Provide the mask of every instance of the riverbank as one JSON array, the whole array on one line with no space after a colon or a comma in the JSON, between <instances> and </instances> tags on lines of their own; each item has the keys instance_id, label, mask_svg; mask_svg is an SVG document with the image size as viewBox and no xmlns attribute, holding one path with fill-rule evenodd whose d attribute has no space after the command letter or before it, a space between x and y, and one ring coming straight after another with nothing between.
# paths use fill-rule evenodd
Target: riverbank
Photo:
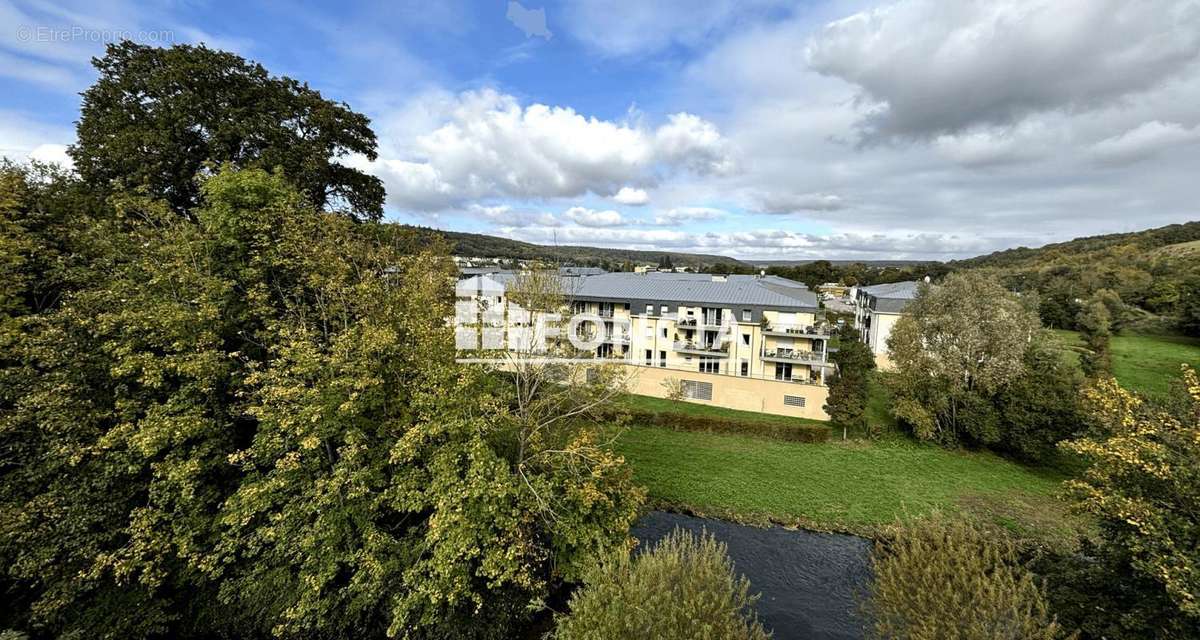
<instances>
[{"instance_id":1,"label":"riverbank","mask_svg":"<svg viewBox=\"0 0 1200 640\"><path fill-rule=\"evenodd\" d=\"M630 464L637 482L648 489L651 507L751 524L775 523L820 531L850 533L869 537L898 520L923 517L932 511L959 512L1006 529L1018 537L1050 542L1071 539L1081 523L1069 514L1064 503L1056 497L1064 476L1049 469L1033 469L989 453L954 451L902 441L834 441L818 444L781 442L739 435L685 432L633 424L618 436L614 447Z\"/></svg>"}]
</instances>

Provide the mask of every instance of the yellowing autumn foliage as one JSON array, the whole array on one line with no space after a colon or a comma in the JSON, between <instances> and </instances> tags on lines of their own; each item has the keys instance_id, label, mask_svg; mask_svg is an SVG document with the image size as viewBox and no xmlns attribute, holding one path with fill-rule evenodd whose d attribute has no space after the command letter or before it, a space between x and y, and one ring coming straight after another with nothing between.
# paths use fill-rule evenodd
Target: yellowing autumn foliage
<instances>
[{"instance_id":1,"label":"yellowing autumn foliage","mask_svg":"<svg viewBox=\"0 0 1200 640\"><path fill-rule=\"evenodd\" d=\"M1085 392L1085 400L1102 434L1066 443L1064 447L1083 456L1090 463L1083 476L1066 484L1079 506L1099 520L1106 545L1125 559L1133 570L1160 585L1181 614L1200 624L1200 443L1200 383L1195 372L1185 365L1181 368L1191 404L1189 410L1175 414L1148 407L1110 378L1098 381Z\"/></svg>"}]
</instances>

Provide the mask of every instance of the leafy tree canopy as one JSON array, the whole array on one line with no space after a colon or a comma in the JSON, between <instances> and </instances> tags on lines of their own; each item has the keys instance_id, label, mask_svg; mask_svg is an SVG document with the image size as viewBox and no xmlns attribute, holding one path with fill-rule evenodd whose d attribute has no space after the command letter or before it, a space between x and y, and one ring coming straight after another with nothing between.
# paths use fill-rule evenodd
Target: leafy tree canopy
<instances>
[{"instance_id":1,"label":"leafy tree canopy","mask_svg":"<svg viewBox=\"0 0 1200 640\"><path fill-rule=\"evenodd\" d=\"M376 138L368 119L292 78L271 76L262 66L230 53L185 44L160 49L124 41L109 45L103 57L92 60L101 77L84 93L76 143L69 151L81 176L89 183L106 191L144 187L151 196L164 199L178 213L187 213L201 201L197 175L225 162L237 167L281 168L316 206L333 206L363 220L381 217L385 190L380 180L337 161L351 153L376 158Z\"/></svg>"}]
</instances>

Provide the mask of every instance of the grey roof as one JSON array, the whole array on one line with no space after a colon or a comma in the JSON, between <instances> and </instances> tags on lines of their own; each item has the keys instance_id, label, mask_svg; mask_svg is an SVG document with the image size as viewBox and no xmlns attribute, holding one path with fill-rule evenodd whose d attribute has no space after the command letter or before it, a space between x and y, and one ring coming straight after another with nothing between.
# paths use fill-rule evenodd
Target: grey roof
<instances>
[{"instance_id":1,"label":"grey roof","mask_svg":"<svg viewBox=\"0 0 1200 640\"><path fill-rule=\"evenodd\" d=\"M801 283L773 276L730 275L719 281L714 281L711 274L652 272L642 274L619 272L577 277L559 277L565 297L578 300L639 301L647 303L673 303L738 307L757 307L777 309L814 310L818 308L817 297ZM495 273L476 276L460 281L458 293L489 291L497 286L508 287L518 276L512 273Z\"/></svg>"},{"instance_id":2,"label":"grey roof","mask_svg":"<svg viewBox=\"0 0 1200 640\"><path fill-rule=\"evenodd\" d=\"M916 296L921 282L915 281L900 282L876 285L860 288L860 294L866 296L868 300L868 306L875 311L887 313L901 313Z\"/></svg>"},{"instance_id":3,"label":"grey roof","mask_svg":"<svg viewBox=\"0 0 1200 640\"><path fill-rule=\"evenodd\" d=\"M920 282L914 281L905 281L903 282L889 283L869 286L860 288L859 291L878 298L883 298L909 300L915 298Z\"/></svg>"},{"instance_id":4,"label":"grey roof","mask_svg":"<svg viewBox=\"0 0 1200 640\"><path fill-rule=\"evenodd\" d=\"M755 306L772 308L817 309L817 297L802 284L776 277L763 278L746 275L729 275L718 281L710 274L652 272L641 274L621 272L580 278L577 283L568 286L567 295L580 299L635 300L650 302L673 302L706 305Z\"/></svg>"}]
</instances>

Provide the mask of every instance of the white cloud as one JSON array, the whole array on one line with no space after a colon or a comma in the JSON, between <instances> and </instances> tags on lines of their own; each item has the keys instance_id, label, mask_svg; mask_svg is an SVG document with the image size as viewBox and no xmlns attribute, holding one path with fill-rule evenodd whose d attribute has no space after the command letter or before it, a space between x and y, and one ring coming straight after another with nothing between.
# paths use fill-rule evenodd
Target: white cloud
<instances>
[{"instance_id":1,"label":"white cloud","mask_svg":"<svg viewBox=\"0 0 1200 640\"><path fill-rule=\"evenodd\" d=\"M1127 165L1153 156L1164 150L1200 139L1200 127L1186 128L1178 123L1155 121L1146 122L1120 134L1100 141L1091 147L1092 154L1097 162L1107 165Z\"/></svg>"},{"instance_id":2,"label":"white cloud","mask_svg":"<svg viewBox=\"0 0 1200 640\"><path fill-rule=\"evenodd\" d=\"M1028 114L1059 109L1078 111L1099 108L1183 74L1200 56L1200 13L1194 0L965 0L949 3L936 0L901 0L827 24L807 43L806 58L812 69L857 85L864 105L862 123L869 138L903 137L920 138L961 131L975 125L1002 125L1016 122Z\"/></svg>"},{"instance_id":3,"label":"white cloud","mask_svg":"<svg viewBox=\"0 0 1200 640\"><path fill-rule=\"evenodd\" d=\"M45 124L22 112L4 110L0 110L0 155L18 161L34 160L57 163L69 168L73 167L73 163L66 153L67 144L73 141L75 137L71 129Z\"/></svg>"},{"instance_id":4,"label":"white cloud","mask_svg":"<svg viewBox=\"0 0 1200 640\"><path fill-rule=\"evenodd\" d=\"M563 217L585 227L611 227L625 225L626 221L619 212L612 210L596 210L578 206L571 208L564 212Z\"/></svg>"},{"instance_id":5,"label":"white cloud","mask_svg":"<svg viewBox=\"0 0 1200 640\"><path fill-rule=\"evenodd\" d=\"M577 197L590 192L603 196L614 195L628 183L645 183L686 170L704 174L726 171L730 165L722 136L713 124L687 113L671 114L664 125L653 131L635 123L610 121L584 116L570 108L533 104L523 107L515 97L490 90L464 93L451 101L438 93L430 106L405 110L440 114L438 127L416 136L411 142L386 140L379 161L367 165L386 182L391 203L402 209L437 210L488 197L539 198ZM389 150L407 157L388 157Z\"/></svg>"},{"instance_id":6,"label":"white cloud","mask_svg":"<svg viewBox=\"0 0 1200 640\"><path fill-rule=\"evenodd\" d=\"M649 201L649 195L645 190L636 188L627 187L623 187L613 196L613 200L621 204L635 206L646 205Z\"/></svg>"},{"instance_id":7,"label":"white cloud","mask_svg":"<svg viewBox=\"0 0 1200 640\"><path fill-rule=\"evenodd\" d=\"M531 226L554 227L562 225L553 215L544 212L515 210L509 205L484 206L473 203L468 209L471 214L487 220L497 225L505 227L527 227Z\"/></svg>"},{"instance_id":8,"label":"white cloud","mask_svg":"<svg viewBox=\"0 0 1200 640\"><path fill-rule=\"evenodd\" d=\"M758 258L792 259L831 258L835 259L934 258L947 259L975 255L987 249L990 241L980 238L967 238L956 235L903 232L884 234L861 234L849 233L825 235L809 234L777 229L761 229L729 233L698 232L652 229L597 229L578 227L554 228L529 227L506 230L509 237L530 242L556 242L572 244L654 250L661 249L726 255L751 259Z\"/></svg>"},{"instance_id":9,"label":"white cloud","mask_svg":"<svg viewBox=\"0 0 1200 640\"><path fill-rule=\"evenodd\" d=\"M658 225L672 225L687 222L713 220L725 217L728 213L720 209L705 207L677 207L656 214L654 223Z\"/></svg>"}]
</instances>

